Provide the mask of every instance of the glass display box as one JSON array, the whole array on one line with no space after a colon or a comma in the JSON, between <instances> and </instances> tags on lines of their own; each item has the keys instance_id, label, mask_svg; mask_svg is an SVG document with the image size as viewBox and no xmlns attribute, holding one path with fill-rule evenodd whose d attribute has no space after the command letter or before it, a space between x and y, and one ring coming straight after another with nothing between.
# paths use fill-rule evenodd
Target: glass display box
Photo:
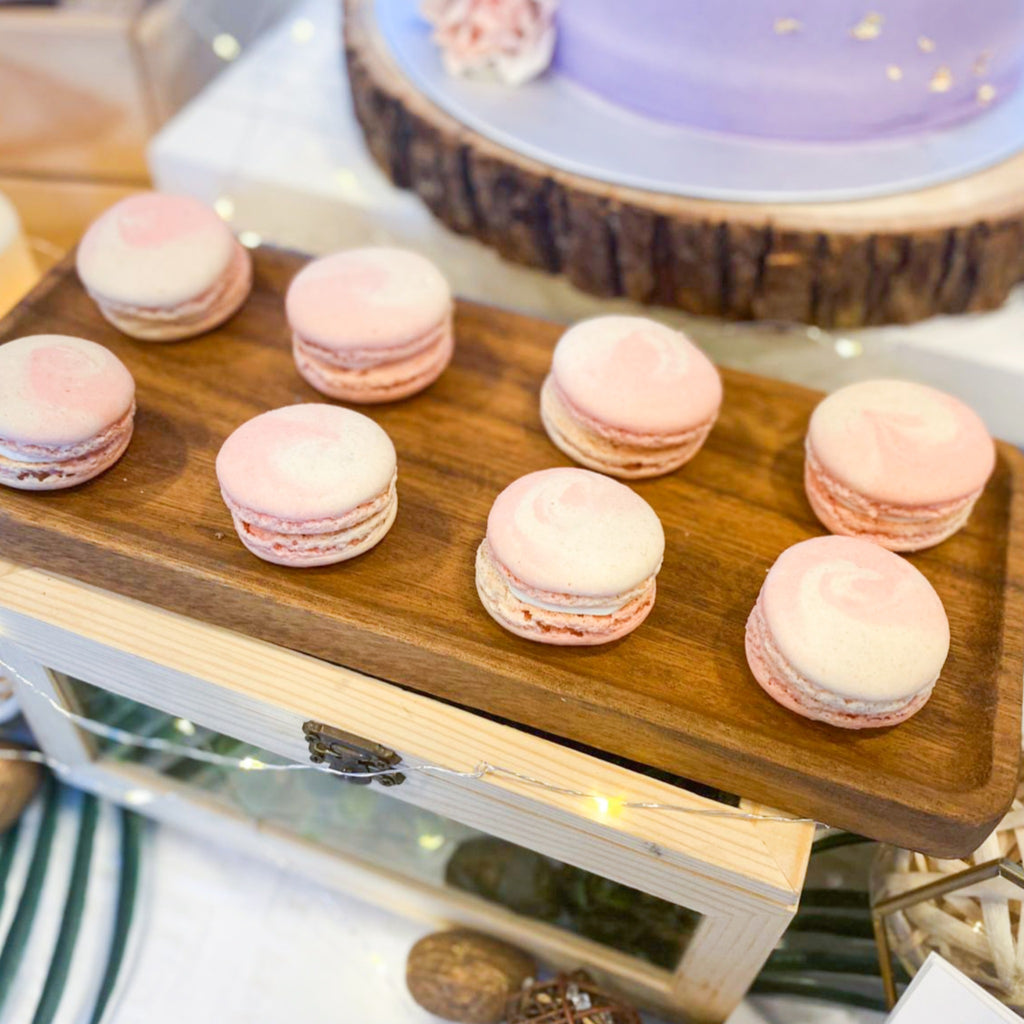
<instances>
[{"instance_id":1,"label":"glass display box","mask_svg":"<svg viewBox=\"0 0 1024 1024\"><path fill-rule=\"evenodd\" d=\"M739 1002L797 910L814 832L813 824L595 754L326 662L63 578L0 562L0 658L13 672L22 708L45 752L67 768L68 781L117 800L154 818L249 850L331 886L439 927L458 922L532 950L549 967L584 968L628 998L677 1019L722 1022ZM285 767L310 764L311 759L350 773L374 769L369 781Z\"/></svg>"}]
</instances>

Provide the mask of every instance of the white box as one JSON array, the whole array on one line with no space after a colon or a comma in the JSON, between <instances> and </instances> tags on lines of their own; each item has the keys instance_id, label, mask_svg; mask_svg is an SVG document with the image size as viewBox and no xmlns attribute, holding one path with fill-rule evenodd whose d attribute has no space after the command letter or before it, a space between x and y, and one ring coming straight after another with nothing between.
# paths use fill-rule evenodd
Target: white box
<instances>
[{"instance_id":1,"label":"white box","mask_svg":"<svg viewBox=\"0 0 1024 1024\"><path fill-rule=\"evenodd\" d=\"M905 991L888 1019L886 1024L996 1024L1020 1024L1018 1016L936 953L932 952Z\"/></svg>"}]
</instances>

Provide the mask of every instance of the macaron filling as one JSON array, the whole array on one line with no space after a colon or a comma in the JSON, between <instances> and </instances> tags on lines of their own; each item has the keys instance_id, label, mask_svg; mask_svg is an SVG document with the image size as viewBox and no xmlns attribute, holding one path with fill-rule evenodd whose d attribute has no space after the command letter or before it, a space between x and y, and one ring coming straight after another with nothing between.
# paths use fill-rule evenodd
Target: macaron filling
<instances>
[{"instance_id":1,"label":"macaron filling","mask_svg":"<svg viewBox=\"0 0 1024 1024\"><path fill-rule=\"evenodd\" d=\"M385 490L371 499L360 504L348 512L340 515L299 520L289 520L280 516L262 513L238 502L221 486L222 497L232 514L245 523L248 533L266 535L289 534L311 537L326 534L334 534L356 528L361 524L376 518L386 511L396 498L396 472Z\"/></svg>"},{"instance_id":2,"label":"macaron filling","mask_svg":"<svg viewBox=\"0 0 1024 1024\"><path fill-rule=\"evenodd\" d=\"M714 417L684 432L666 435L637 433L599 421L574 405L553 375L549 375L542 386L541 399L541 415L547 433L556 446L575 461L589 468L627 478L667 473L681 466L691 459L703 445L714 424Z\"/></svg>"},{"instance_id":3,"label":"macaron filling","mask_svg":"<svg viewBox=\"0 0 1024 1024\"><path fill-rule=\"evenodd\" d=\"M797 671L785 658L777 647L764 616L760 595L749 617L746 628L746 649L748 660L756 680L775 700L804 717L850 728L877 727L898 724L915 714L929 699L938 675L926 686L908 698L893 700L866 700L840 694L829 690Z\"/></svg>"},{"instance_id":4,"label":"macaron filling","mask_svg":"<svg viewBox=\"0 0 1024 1024\"><path fill-rule=\"evenodd\" d=\"M447 341L451 333L451 315L421 334L404 341L384 347L339 347L293 331L293 345L312 359L331 367L355 371L375 368L382 365L403 363L426 353L434 352Z\"/></svg>"},{"instance_id":5,"label":"macaron filling","mask_svg":"<svg viewBox=\"0 0 1024 1024\"><path fill-rule=\"evenodd\" d=\"M131 411L99 437L94 445L76 445L77 453L66 457L20 459L12 456L7 448L0 449L0 481L10 486L44 490L74 486L97 476L116 462L127 448L133 434L134 404Z\"/></svg>"},{"instance_id":6,"label":"macaron filling","mask_svg":"<svg viewBox=\"0 0 1024 1024\"><path fill-rule=\"evenodd\" d=\"M17 441L0 437L0 457L13 464L22 463L59 467L63 463L100 454L116 447L123 442L125 433L131 431L136 409L134 399L126 412L115 422L92 437L66 445L45 444Z\"/></svg>"},{"instance_id":7,"label":"macaron filling","mask_svg":"<svg viewBox=\"0 0 1024 1024\"><path fill-rule=\"evenodd\" d=\"M965 525L983 489L977 490L963 497L931 505L905 506L871 500L851 489L825 470L808 440L806 445L804 482L808 499L816 516L833 533L869 539L893 551L909 551L933 546L951 536Z\"/></svg>"},{"instance_id":8,"label":"macaron filling","mask_svg":"<svg viewBox=\"0 0 1024 1024\"><path fill-rule=\"evenodd\" d=\"M231 512L236 531L245 546L263 560L288 565L311 565L327 564L353 557L374 546L388 532L397 514L396 473L386 492L359 506L343 517L302 522L290 522L279 518L264 516L241 507L222 491L225 503Z\"/></svg>"},{"instance_id":9,"label":"macaron filling","mask_svg":"<svg viewBox=\"0 0 1024 1024\"><path fill-rule=\"evenodd\" d=\"M629 592L594 604L592 599L541 592L518 581L518 586L512 583L513 578L495 557L486 538L478 548L476 560L476 584L485 609L504 628L524 638L549 642L586 645L606 643L626 635L640 625L654 607L656 586L654 576Z\"/></svg>"},{"instance_id":10,"label":"macaron filling","mask_svg":"<svg viewBox=\"0 0 1024 1024\"><path fill-rule=\"evenodd\" d=\"M518 579L495 560L489 545L486 555L501 574L511 594L522 603L549 611L582 615L608 616L613 615L629 605L645 598L654 582L652 578L621 594L596 597L554 592L531 586Z\"/></svg>"},{"instance_id":11,"label":"macaron filling","mask_svg":"<svg viewBox=\"0 0 1024 1024\"><path fill-rule=\"evenodd\" d=\"M238 242L234 242L233 255L223 275L201 294L185 301L165 306L132 304L107 298L97 293L89 292L105 317L117 326L142 331L146 330L197 333L213 328L231 316L244 302L251 288L252 266L248 251Z\"/></svg>"},{"instance_id":12,"label":"macaron filling","mask_svg":"<svg viewBox=\"0 0 1024 1024\"><path fill-rule=\"evenodd\" d=\"M334 398L368 401L390 401L419 392L439 377L450 361L454 350L454 340L450 314L445 320L420 338L387 349L339 349L293 333L293 352L297 368L304 379L320 392Z\"/></svg>"}]
</instances>

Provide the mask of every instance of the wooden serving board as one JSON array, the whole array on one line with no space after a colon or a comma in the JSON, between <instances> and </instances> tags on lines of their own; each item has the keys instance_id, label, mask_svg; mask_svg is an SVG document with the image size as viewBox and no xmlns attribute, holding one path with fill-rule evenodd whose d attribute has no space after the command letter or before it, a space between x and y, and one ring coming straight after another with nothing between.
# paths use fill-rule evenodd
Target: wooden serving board
<instances>
[{"instance_id":1,"label":"wooden serving board","mask_svg":"<svg viewBox=\"0 0 1024 1024\"><path fill-rule=\"evenodd\" d=\"M504 632L481 607L474 587L474 557L494 496L522 473L568 462L547 440L538 417L538 394L560 326L477 305L459 305L455 362L428 392L399 404L366 410L391 434L399 454L399 516L382 545L350 563L318 569L286 569L261 562L241 547L219 494L213 463L222 440L241 422L268 408L319 398L293 368L282 294L304 258L275 251L257 251L254 295L223 329L196 340L168 345L133 342L105 323L79 285L69 261L58 267L0 327L0 341L42 332L78 334L108 346L123 359L137 380L139 408L134 439L121 462L97 480L63 493L0 492L0 554L348 666L383 679L841 827L941 856L963 856L977 844L1008 805L1017 782L1024 655L1024 509L1021 454L1001 444L996 472L966 529L937 548L913 557L946 602L952 629L952 651L933 698L914 719L893 729L852 734L802 719L771 701L753 680L744 657L744 624L768 567L786 546L821 532L802 490L802 441L816 392L727 370L722 417L697 459L670 477L635 485L665 523L667 549L653 614L634 634L605 648L573 649L537 645Z\"/></svg>"}]
</instances>

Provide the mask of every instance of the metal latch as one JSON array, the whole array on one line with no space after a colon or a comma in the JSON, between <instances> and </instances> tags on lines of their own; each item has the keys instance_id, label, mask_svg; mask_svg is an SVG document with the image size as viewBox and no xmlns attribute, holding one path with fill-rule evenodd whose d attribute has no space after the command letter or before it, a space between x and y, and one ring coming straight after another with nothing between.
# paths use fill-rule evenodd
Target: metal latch
<instances>
[{"instance_id":1,"label":"metal latch","mask_svg":"<svg viewBox=\"0 0 1024 1024\"><path fill-rule=\"evenodd\" d=\"M311 763L324 764L333 770L346 773L346 781L365 786L375 780L384 786L400 785L407 778L400 772L386 772L389 768L401 765L401 758L394 750L322 723L308 721L303 724L303 732L309 747ZM358 773L368 773L361 779Z\"/></svg>"}]
</instances>

